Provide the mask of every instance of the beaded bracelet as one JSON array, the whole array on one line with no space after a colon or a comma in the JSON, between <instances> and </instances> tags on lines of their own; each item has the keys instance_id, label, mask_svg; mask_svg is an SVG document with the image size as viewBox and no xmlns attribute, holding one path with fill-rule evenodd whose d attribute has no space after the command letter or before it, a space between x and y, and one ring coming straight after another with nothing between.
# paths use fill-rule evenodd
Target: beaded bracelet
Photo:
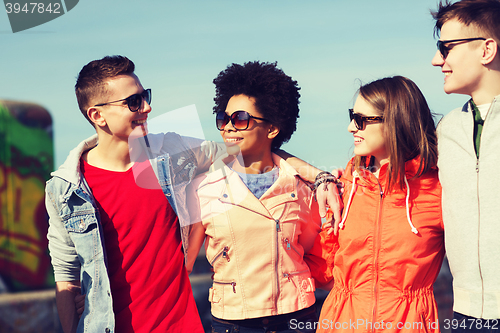
<instances>
[{"instance_id":1,"label":"beaded bracelet","mask_svg":"<svg viewBox=\"0 0 500 333\"><path fill-rule=\"evenodd\" d=\"M326 184L329 183L333 183L337 184L338 183L338 179L333 175L329 172L325 171L321 171L316 177L314 184L314 191L316 191L319 186L324 183ZM326 192L327 188L325 185L325 190Z\"/></svg>"}]
</instances>

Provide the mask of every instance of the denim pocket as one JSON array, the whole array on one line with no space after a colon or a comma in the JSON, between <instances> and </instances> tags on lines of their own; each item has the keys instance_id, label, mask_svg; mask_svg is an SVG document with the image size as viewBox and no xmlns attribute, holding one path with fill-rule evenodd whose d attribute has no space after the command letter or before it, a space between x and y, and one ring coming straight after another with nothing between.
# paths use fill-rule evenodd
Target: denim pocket
<instances>
[{"instance_id":1,"label":"denim pocket","mask_svg":"<svg viewBox=\"0 0 500 333\"><path fill-rule=\"evenodd\" d=\"M68 232L70 237L74 244L79 259L82 266L85 266L94 261L102 256L102 246L100 242L98 231L98 223L96 217L91 214L85 215L75 216L68 219L65 223L65 227Z\"/></svg>"}]
</instances>

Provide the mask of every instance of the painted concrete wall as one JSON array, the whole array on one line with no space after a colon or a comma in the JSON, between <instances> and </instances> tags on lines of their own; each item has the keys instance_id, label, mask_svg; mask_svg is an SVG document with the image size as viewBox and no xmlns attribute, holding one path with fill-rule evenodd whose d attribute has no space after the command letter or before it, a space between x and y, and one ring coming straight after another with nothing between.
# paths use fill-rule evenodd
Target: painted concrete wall
<instances>
[{"instance_id":1,"label":"painted concrete wall","mask_svg":"<svg viewBox=\"0 0 500 333\"><path fill-rule=\"evenodd\" d=\"M54 283L47 248L47 235L48 221L44 203L44 192L45 182L50 177L50 173L53 169L53 154L52 121L48 111L36 104L0 100L0 278L9 291L25 291L53 287Z\"/></svg>"}]
</instances>

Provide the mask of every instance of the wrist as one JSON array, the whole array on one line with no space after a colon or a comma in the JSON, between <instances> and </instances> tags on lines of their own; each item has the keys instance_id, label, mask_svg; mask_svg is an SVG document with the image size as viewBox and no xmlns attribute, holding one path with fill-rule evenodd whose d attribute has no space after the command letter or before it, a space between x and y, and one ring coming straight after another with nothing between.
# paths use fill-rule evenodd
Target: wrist
<instances>
[{"instance_id":1,"label":"wrist","mask_svg":"<svg viewBox=\"0 0 500 333\"><path fill-rule=\"evenodd\" d=\"M330 183L334 183L336 184L338 183L338 179L332 174L331 173L326 171L323 171L319 173L318 174L313 185L314 191L316 191L319 186L324 183L326 184Z\"/></svg>"}]
</instances>

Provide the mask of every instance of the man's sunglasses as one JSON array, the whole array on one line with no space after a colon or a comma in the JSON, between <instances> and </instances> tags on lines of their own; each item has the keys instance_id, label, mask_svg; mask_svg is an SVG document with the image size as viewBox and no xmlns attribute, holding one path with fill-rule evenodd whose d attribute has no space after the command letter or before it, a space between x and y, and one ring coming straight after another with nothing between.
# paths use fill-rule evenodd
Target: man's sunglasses
<instances>
[{"instance_id":1,"label":"man's sunglasses","mask_svg":"<svg viewBox=\"0 0 500 333\"><path fill-rule=\"evenodd\" d=\"M222 131L229 122L230 120L235 130L244 130L248 129L250 118L266 121L269 121L265 119L253 116L251 116L248 112L240 110L241 111L236 111L229 116L229 115L222 111L216 112L216 126L219 131Z\"/></svg>"},{"instance_id":2,"label":"man's sunglasses","mask_svg":"<svg viewBox=\"0 0 500 333\"><path fill-rule=\"evenodd\" d=\"M449 52L453 46L446 46L444 45L448 43L461 42L469 42L479 40L486 40L486 38L479 37L475 38L465 38L461 39L443 40L438 40L437 43L437 47L441 54L444 60L448 56Z\"/></svg>"},{"instance_id":3,"label":"man's sunglasses","mask_svg":"<svg viewBox=\"0 0 500 333\"><path fill-rule=\"evenodd\" d=\"M152 96L151 89L147 89L142 92L143 93L138 94L134 94L126 98L118 100L94 105L95 106L103 106L122 101L126 101L126 103L128 107L131 112L135 112L139 110L140 107L141 109L143 98L148 104L152 104L151 103Z\"/></svg>"},{"instance_id":4,"label":"man's sunglasses","mask_svg":"<svg viewBox=\"0 0 500 333\"><path fill-rule=\"evenodd\" d=\"M365 123L375 122L379 122L383 120L383 116L364 116L360 114L356 113L355 114L353 109L349 109L349 116L351 121L355 120L354 121L355 127L359 130L364 130L365 126Z\"/></svg>"}]
</instances>

